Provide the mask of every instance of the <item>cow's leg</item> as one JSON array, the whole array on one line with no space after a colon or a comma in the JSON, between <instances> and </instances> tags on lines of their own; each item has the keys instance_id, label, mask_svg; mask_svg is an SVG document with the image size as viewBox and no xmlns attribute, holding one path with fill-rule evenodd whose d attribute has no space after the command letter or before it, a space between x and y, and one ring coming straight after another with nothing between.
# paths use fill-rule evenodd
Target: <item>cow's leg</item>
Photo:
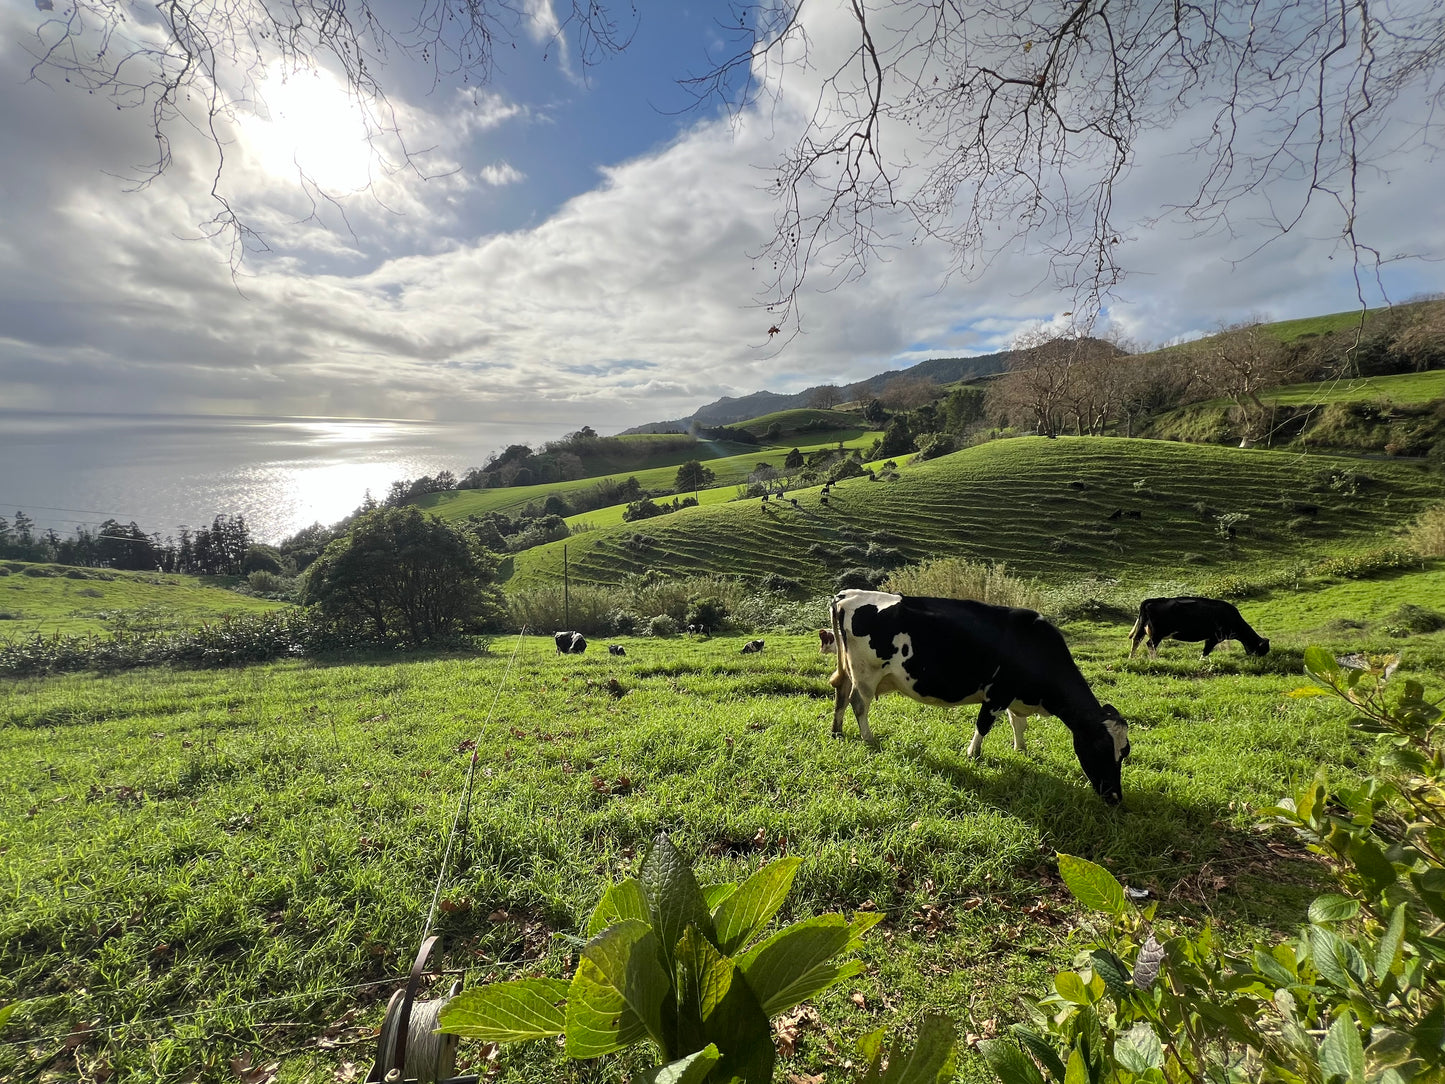
<instances>
[{"instance_id":1,"label":"cow's leg","mask_svg":"<svg viewBox=\"0 0 1445 1084\"><path fill-rule=\"evenodd\" d=\"M1025 739L1025 731L1027 720L1027 715L1018 713L1010 709L1009 716L1013 731L1014 739L1014 747L1017 752L1026 752Z\"/></svg>"},{"instance_id":2,"label":"cow's leg","mask_svg":"<svg viewBox=\"0 0 1445 1084\"><path fill-rule=\"evenodd\" d=\"M1212 650L1221 642L1213 638L1206 638L1205 643L1201 658L1208 657Z\"/></svg>"},{"instance_id":3,"label":"cow's leg","mask_svg":"<svg viewBox=\"0 0 1445 1084\"><path fill-rule=\"evenodd\" d=\"M1139 645L1147 636L1147 629L1143 621L1139 621L1131 631L1130 637L1131 647L1130 645L1129 658L1133 657Z\"/></svg>"},{"instance_id":4,"label":"cow's leg","mask_svg":"<svg viewBox=\"0 0 1445 1084\"><path fill-rule=\"evenodd\" d=\"M850 700L859 729L860 736L865 743L874 744L874 739L869 726L868 717L872 699L871 695L861 688L855 687Z\"/></svg>"},{"instance_id":5,"label":"cow's leg","mask_svg":"<svg viewBox=\"0 0 1445 1084\"><path fill-rule=\"evenodd\" d=\"M991 729L993 725L997 707L986 702L981 707L977 721L974 735L968 748L967 755L971 758L976 759L980 757L982 741Z\"/></svg>"},{"instance_id":6,"label":"cow's leg","mask_svg":"<svg viewBox=\"0 0 1445 1084\"><path fill-rule=\"evenodd\" d=\"M1163 637L1155 638L1151 631L1147 644L1148 652L1151 659L1157 658L1159 644L1162 642Z\"/></svg>"},{"instance_id":7,"label":"cow's leg","mask_svg":"<svg viewBox=\"0 0 1445 1084\"><path fill-rule=\"evenodd\" d=\"M835 689L835 707L832 728L832 735L836 738L841 737L843 733L843 721L846 710L853 692L853 684L845 668L841 665L830 678L830 683Z\"/></svg>"}]
</instances>

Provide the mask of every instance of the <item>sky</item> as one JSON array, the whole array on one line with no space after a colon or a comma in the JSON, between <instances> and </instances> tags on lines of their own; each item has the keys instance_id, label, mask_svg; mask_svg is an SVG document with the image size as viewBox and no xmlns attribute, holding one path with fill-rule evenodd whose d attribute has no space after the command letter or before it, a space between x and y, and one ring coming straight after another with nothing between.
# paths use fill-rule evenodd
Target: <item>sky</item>
<instances>
[{"instance_id":1,"label":"sky","mask_svg":"<svg viewBox=\"0 0 1445 1084\"><path fill-rule=\"evenodd\" d=\"M488 81L463 85L398 59L381 71L410 160L393 137L365 140L355 105L332 74L273 70L222 127L225 194L259 239L238 262L227 235L208 236L217 149L195 130L171 129L173 160L160 176L139 184L156 141L145 109L125 108L52 72L32 76L37 27L69 0L0 0L0 404L10 410L378 418L505 423L545 439L587 424L601 432L684 415L721 396L847 382L932 357L993 353L1032 325L1064 322L1072 299L1051 285L1038 247L1011 245L974 277L953 274L943 246L901 240L847 282L818 273L800 298L797 325L770 337L765 259L778 207L767 183L819 90L806 71L752 107L697 101L680 82L737 48L729 3L646 0L618 7L627 49L589 64L548 0L529 0ZM1186 116L1176 130L1150 134L1115 196L1116 212L1131 225L1119 248L1128 273L1100 322L1140 345L1178 341L1248 317L1287 319L1357 307L1357 286L1331 220L1313 217L1259 252L1261 204L1243 209L1232 230L1207 234L1158 210L1193 182L1180 134L1207 120ZM1428 258L1390 266L1383 280L1392 301L1445 288L1437 155L1414 144L1389 150L1389 169L1366 175L1360 224L1384 253L1423 251ZM825 51L843 5L814 3L810 32ZM145 6L129 9L144 34Z\"/></svg>"}]
</instances>

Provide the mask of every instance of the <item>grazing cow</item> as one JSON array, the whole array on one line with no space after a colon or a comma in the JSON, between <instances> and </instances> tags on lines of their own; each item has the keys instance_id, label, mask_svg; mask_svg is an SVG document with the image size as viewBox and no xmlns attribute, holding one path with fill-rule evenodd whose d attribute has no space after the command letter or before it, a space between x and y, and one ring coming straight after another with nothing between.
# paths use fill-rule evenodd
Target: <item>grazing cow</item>
<instances>
[{"instance_id":1,"label":"grazing cow","mask_svg":"<svg viewBox=\"0 0 1445 1084\"><path fill-rule=\"evenodd\" d=\"M613 656L625 656L626 654L625 648L621 645L617 644L608 644L608 653Z\"/></svg>"},{"instance_id":2,"label":"grazing cow","mask_svg":"<svg viewBox=\"0 0 1445 1084\"><path fill-rule=\"evenodd\" d=\"M836 692L832 734L841 736L846 707L851 703L862 739L872 742L867 716L873 699L894 690L927 704L943 706L981 704L969 755L976 758L999 710L1007 709L1014 731L1015 748L1023 751L1025 718L1031 714L1054 714L1071 730L1076 756L1095 791L1111 805L1122 801L1121 764L1130 751L1127 723L1112 705L1100 705L1077 667L1060 632L1035 611L965 600L904 596L876 591L846 590L834 596L831 611L840 662L830 681Z\"/></svg>"},{"instance_id":3,"label":"grazing cow","mask_svg":"<svg viewBox=\"0 0 1445 1084\"><path fill-rule=\"evenodd\" d=\"M821 505L825 506L829 506L829 498L826 496L821 496L820 501Z\"/></svg>"},{"instance_id":4,"label":"grazing cow","mask_svg":"<svg viewBox=\"0 0 1445 1084\"><path fill-rule=\"evenodd\" d=\"M558 631L553 634L558 653L569 654L581 654L585 652L587 645L585 638L580 632L572 631Z\"/></svg>"},{"instance_id":5,"label":"grazing cow","mask_svg":"<svg viewBox=\"0 0 1445 1084\"><path fill-rule=\"evenodd\" d=\"M744 654L755 653L761 653L764 649L765 641L760 639L747 641L740 651Z\"/></svg>"},{"instance_id":6,"label":"grazing cow","mask_svg":"<svg viewBox=\"0 0 1445 1084\"><path fill-rule=\"evenodd\" d=\"M1130 633L1132 658L1141 641L1146 640L1150 657L1156 656L1159 643L1166 638L1184 641L1204 641L1203 657L1207 657L1216 646L1228 640L1238 640L1248 655L1263 656L1269 651L1269 640L1258 635L1245 621L1236 607L1226 601L1194 596L1146 599L1141 603L1137 620Z\"/></svg>"},{"instance_id":7,"label":"grazing cow","mask_svg":"<svg viewBox=\"0 0 1445 1084\"><path fill-rule=\"evenodd\" d=\"M819 629L818 633L820 640L820 653L829 654L836 652L836 639L834 633L829 629Z\"/></svg>"},{"instance_id":8,"label":"grazing cow","mask_svg":"<svg viewBox=\"0 0 1445 1084\"><path fill-rule=\"evenodd\" d=\"M705 624L697 623L686 625L686 632L699 635L706 637L710 636L710 630Z\"/></svg>"}]
</instances>

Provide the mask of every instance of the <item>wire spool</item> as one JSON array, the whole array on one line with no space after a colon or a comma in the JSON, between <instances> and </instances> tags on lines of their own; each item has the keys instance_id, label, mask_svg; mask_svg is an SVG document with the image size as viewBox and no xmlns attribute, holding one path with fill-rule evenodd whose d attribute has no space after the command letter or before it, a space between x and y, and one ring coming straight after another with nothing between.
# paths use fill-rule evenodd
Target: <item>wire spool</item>
<instances>
[{"instance_id":1,"label":"wire spool","mask_svg":"<svg viewBox=\"0 0 1445 1084\"><path fill-rule=\"evenodd\" d=\"M377 1060L366 1082L420 1081L426 1083L452 1078L460 1036L440 1034L437 1030L440 1013L449 1000L461 992L463 982L459 980L453 983L445 998L417 1001L415 997L427 958L438 939L434 935L423 943L405 988L395 992L388 1004L380 1033Z\"/></svg>"},{"instance_id":2,"label":"wire spool","mask_svg":"<svg viewBox=\"0 0 1445 1084\"><path fill-rule=\"evenodd\" d=\"M438 1033L437 1029L440 1012L449 1000L461 992L462 982L456 981L445 998L414 1002L406 1022L406 1037L399 1080L434 1082L454 1076L459 1036ZM396 1069L396 1044L401 1016L399 1003L404 999L405 991L396 991L388 1007L379 1042L378 1066L389 1072L379 1079L385 1082Z\"/></svg>"}]
</instances>

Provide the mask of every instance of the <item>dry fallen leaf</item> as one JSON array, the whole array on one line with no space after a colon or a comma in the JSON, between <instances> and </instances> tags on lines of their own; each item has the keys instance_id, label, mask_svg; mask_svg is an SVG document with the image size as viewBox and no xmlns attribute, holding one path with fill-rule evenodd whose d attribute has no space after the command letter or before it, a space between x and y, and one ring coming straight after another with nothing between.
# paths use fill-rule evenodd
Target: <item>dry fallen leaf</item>
<instances>
[{"instance_id":1,"label":"dry fallen leaf","mask_svg":"<svg viewBox=\"0 0 1445 1084\"><path fill-rule=\"evenodd\" d=\"M279 1071L279 1061L257 1066L253 1065L250 1052L229 1059L229 1064L242 1084L269 1084L276 1079Z\"/></svg>"}]
</instances>

